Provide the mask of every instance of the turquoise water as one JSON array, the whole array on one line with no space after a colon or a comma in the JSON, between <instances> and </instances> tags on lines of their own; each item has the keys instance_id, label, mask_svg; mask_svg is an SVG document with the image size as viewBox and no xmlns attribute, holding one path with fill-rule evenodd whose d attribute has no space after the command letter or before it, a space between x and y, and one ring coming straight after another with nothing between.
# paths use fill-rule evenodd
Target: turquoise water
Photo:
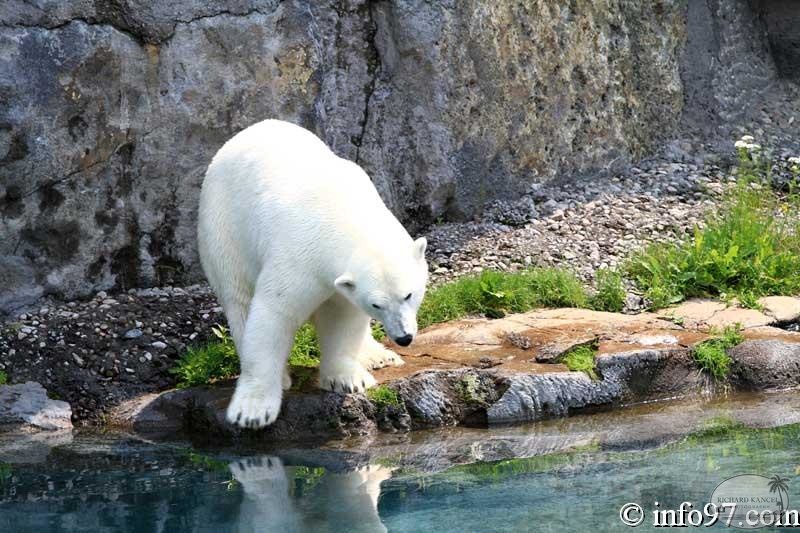
<instances>
[{"instance_id":1,"label":"turquoise water","mask_svg":"<svg viewBox=\"0 0 800 533\"><path fill-rule=\"evenodd\" d=\"M795 395L781 395L748 402L635 409L626 415L592 416L507 430L450 430L343 450L342 446L264 452L198 449L179 443L156 444L121 435L78 434L61 443L34 443L32 448L7 455L0 465L0 532L54 532L245 531L262 532L437 531L626 531L618 516L620 505L633 501L652 511L655 500L663 508L676 508L682 501L705 502L716 485L730 476L751 473L787 478L790 509L800 507L800 425L793 423L762 429L746 428L736 416L763 421L759 413L780 412L779 420L791 422L800 411L800 399ZM663 433L664 427L683 418L699 419L685 430ZM511 457L502 460L473 461L474 455ZM524 448L538 454L532 458L513 458ZM635 531L654 531L648 520ZM553 448L556 452L539 454L542 447Z\"/></svg>"}]
</instances>

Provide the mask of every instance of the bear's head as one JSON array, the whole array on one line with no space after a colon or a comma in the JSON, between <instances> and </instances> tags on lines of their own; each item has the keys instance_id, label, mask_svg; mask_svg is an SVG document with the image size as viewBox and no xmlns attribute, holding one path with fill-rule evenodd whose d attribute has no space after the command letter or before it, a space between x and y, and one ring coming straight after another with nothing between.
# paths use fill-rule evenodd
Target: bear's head
<instances>
[{"instance_id":1,"label":"bear's head","mask_svg":"<svg viewBox=\"0 0 800 533\"><path fill-rule=\"evenodd\" d=\"M393 341L402 346L409 346L417 332L417 312L424 296L428 277L428 267L424 256L428 241L423 237L414 241L410 247L398 250L376 252L370 251L353 258L347 272L335 279L335 286L338 291L372 318L382 323L387 334Z\"/></svg>"}]
</instances>

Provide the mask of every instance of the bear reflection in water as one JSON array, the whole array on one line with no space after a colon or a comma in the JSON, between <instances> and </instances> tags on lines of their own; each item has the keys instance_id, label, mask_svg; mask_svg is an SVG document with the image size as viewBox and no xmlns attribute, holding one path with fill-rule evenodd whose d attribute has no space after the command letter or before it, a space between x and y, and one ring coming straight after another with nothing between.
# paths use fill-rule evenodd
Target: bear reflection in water
<instances>
[{"instance_id":1,"label":"bear reflection in water","mask_svg":"<svg viewBox=\"0 0 800 533\"><path fill-rule=\"evenodd\" d=\"M242 486L244 497L240 509L237 530L243 532L262 532L266 531L295 532L314 531L385 532L386 528L381 522L378 512L378 501L381 483L391 476L391 468L373 465L342 473L325 471L314 483L310 490L312 497L291 498L292 483L297 479L296 473L301 467L284 466L280 458L272 456L262 456L233 462L229 465L235 480Z\"/></svg>"}]
</instances>

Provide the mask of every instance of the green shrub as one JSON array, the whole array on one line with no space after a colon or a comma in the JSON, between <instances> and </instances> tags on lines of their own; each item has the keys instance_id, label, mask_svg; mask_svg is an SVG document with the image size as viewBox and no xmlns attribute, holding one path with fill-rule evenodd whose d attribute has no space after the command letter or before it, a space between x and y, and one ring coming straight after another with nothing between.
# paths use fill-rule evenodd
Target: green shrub
<instances>
[{"instance_id":1,"label":"green shrub","mask_svg":"<svg viewBox=\"0 0 800 533\"><path fill-rule=\"evenodd\" d=\"M8 379L7 375L4 371L0 371L0 385L5 385L8 383Z\"/></svg>"},{"instance_id":2,"label":"green shrub","mask_svg":"<svg viewBox=\"0 0 800 533\"><path fill-rule=\"evenodd\" d=\"M508 313L524 312L539 307L585 307L587 303L587 295L577 276L565 270L553 268L538 268L514 273L486 271L477 276L463 278L432 289L423 301L418 314L419 327L423 328L433 324L456 319L471 315L484 315L491 318L501 317Z\"/></svg>"},{"instance_id":3,"label":"green shrub","mask_svg":"<svg viewBox=\"0 0 800 533\"><path fill-rule=\"evenodd\" d=\"M291 366L314 367L319 366L320 358L321 353L317 336L313 327L309 324L304 324L298 331L295 336L295 340L288 361Z\"/></svg>"},{"instance_id":4,"label":"green shrub","mask_svg":"<svg viewBox=\"0 0 800 533\"><path fill-rule=\"evenodd\" d=\"M379 385L369 389L366 392L367 398L375 405L378 410L383 410L389 407L399 407L401 403L398 393L393 389L385 385Z\"/></svg>"},{"instance_id":5,"label":"green shrub","mask_svg":"<svg viewBox=\"0 0 800 533\"><path fill-rule=\"evenodd\" d=\"M740 181L720 211L709 216L703 229L696 228L693 237L675 244L659 243L653 244L634 256L627 266L628 273L652 303L652 308L662 308L691 297L719 297L726 301L736 296L744 305L755 306L759 297L767 295L794 295L800 293L800 236L793 201L789 204L781 200L765 183L759 183L751 176L740 176Z\"/></svg>"},{"instance_id":6,"label":"green shrub","mask_svg":"<svg viewBox=\"0 0 800 533\"><path fill-rule=\"evenodd\" d=\"M627 295L623 282L622 274L615 270L605 269L599 269L596 274L596 292L591 301L591 307L596 310L611 312L621 312L624 308Z\"/></svg>"},{"instance_id":7,"label":"green shrub","mask_svg":"<svg viewBox=\"0 0 800 533\"><path fill-rule=\"evenodd\" d=\"M239 362L233 342L226 328L219 326L214 326L212 331L217 340L200 347L190 347L177 363L175 367L169 371L178 377L178 385L180 388L205 384L213 380L233 377L239 373Z\"/></svg>"},{"instance_id":8,"label":"green shrub","mask_svg":"<svg viewBox=\"0 0 800 533\"><path fill-rule=\"evenodd\" d=\"M373 321L371 325L371 333L373 338L377 341L382 341L386 336L386 334L382 324Z\"/></svg>"},{"instance_id":9,"label":"green shrub","mask_svg":"<svg viewBox=\"0 0 800 533\"><path fill-rule=\"evenodd\" d=\"M581 345L573 348L563 355L561 360L567 367L570 371L578 371L586 373L591 379L596 380L598 376L595 369L595 356L597 352L597 348L592 345Z\"/></svg>"},{"instance_id":10,"label":"green shrub","mask_svg":"<svg viewBox=\"0 0 800 533\"><path fill-rule=\"evenodd\" d=\"M728 376L731 359L726 351L741 343L744 339L741 333L741 328L738 324L737 326L727 326L721 332L712 330L713 337L694 346L692 353L693 358L700 367L711 374L716 379L722 380Z\"/></svg>"}]
</instances>

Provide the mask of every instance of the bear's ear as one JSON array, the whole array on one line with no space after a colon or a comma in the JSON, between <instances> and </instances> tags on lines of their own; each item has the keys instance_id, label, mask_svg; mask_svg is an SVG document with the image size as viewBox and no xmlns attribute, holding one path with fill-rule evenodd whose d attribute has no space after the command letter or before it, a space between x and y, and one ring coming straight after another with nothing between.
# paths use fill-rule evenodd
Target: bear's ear
<instances>
[{"instance_id":1,"label":"bear's ear","mask_svg":"<svg viewBox=\"0 0 800 533\"><path fill-rule=\"evenodd\" d=\"M425 237L420 237L414 241L414 247L415 257L418 259L425 259L425 254L427 247L427 241Z\"/></svg>"},{"instance_id":2,"label":"bear's ear","mask_svg":"<svg viewBox=\"0 0 800 533\"><path fill-rule=\"evenodd\" d=\"M347 293L352 292L355 288L355 283L351 274L347 273L340 276L335 280L334 284L337 289L343 293Z\"/></svg>"}]
</instances>

